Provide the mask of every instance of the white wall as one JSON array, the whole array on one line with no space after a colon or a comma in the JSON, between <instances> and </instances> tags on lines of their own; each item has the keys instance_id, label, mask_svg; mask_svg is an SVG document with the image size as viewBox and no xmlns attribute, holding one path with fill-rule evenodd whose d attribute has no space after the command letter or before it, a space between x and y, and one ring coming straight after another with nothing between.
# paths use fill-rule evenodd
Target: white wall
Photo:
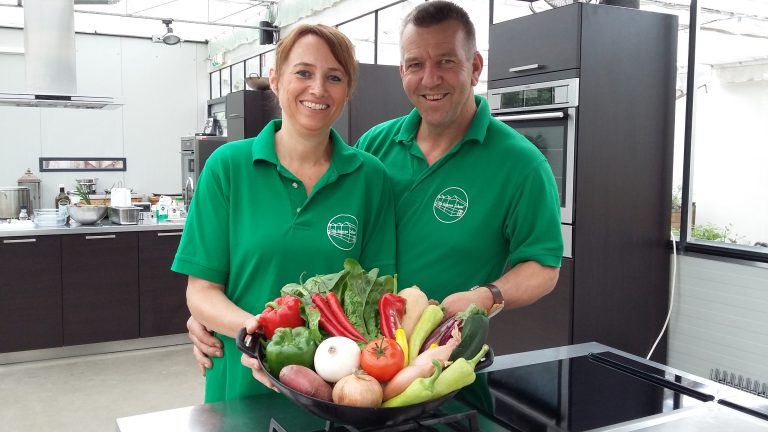
<instances>
[{"instance_id":1,"label":"white wall","mask_svg":"<svg viewBox=\"0 0 768 432\"><path fill-rule=\"evenodd\" d=\"M677 283L669 334L668 364L675 368L704 377L709 377L711 369L717 368L764 383L768 381L768 267L720 261L702 257L680 256L678 262Z\"/></svg>"},{"instance_id":2,"label":"white wall","mask_svg":"<svg viewBox=\"0 0 768 432\"><path fill-rule=\"evenodd\" d=\"M77 87L79 95L112 96L123 99L124 106L115 110L89 110L54 108L0 107L0 186L14 186L27 167L41 177L43 206L52 206L58 183L64 183L68 189L74 188L76 178L99 178L97 187L102 190L119 181L140 193L177 193L181 191L179 147L181 136L193 134L202 128L208 96L207 46L199 43L183 43L178 46L154 44L145 39L76 34ZM42 157L123 157L127 159L127 172L40 172L38 159ZM0 54L0 92L26 92L24 55ZM23 30L0 29L0 37L3 46L23 46Z\"/></svg>"}]
</instances>

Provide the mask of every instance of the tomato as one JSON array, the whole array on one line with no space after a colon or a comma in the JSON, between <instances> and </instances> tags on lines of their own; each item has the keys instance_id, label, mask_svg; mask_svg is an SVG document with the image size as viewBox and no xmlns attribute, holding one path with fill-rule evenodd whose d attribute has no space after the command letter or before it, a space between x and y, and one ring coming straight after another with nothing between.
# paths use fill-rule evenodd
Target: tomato
<instances>
[{"instance_id":1,"label":"tomato","mask_svg":"<svg viewBox=\"0 0 768 432\"><path fill-rule=\"evenodd\" d=\"M369 342L363 349L360 361L360 365L363 370L380 382L387 382L398 372L402 369L405 361L404 354L401 348L394 339L383 337Z\"/></svg>"}]
</instances>

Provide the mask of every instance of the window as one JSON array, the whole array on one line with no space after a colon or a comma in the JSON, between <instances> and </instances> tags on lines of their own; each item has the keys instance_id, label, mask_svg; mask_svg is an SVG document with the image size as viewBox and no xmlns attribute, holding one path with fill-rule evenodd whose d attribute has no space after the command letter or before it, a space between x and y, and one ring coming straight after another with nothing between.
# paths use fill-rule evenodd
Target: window
<instances>
[{"instance_id":1,"label":"window","mask_svg":"<svg viewBox=\"0 0 768 432\"><path fill-rule=\"evenodd\" d=\"M230 67L226 67L220 70L221 74L221 97L225 96L231 92L231 74Z\"/></svg>"},{"instance_id":2,"label":"window","mask_svg":"<svg viewBox=\"0 0 768 432\"><path fill-rule=\"evenodd\" d=\"M375 64L375 38L376 14L369 14L362 17L338 26L338 29L346 35L351 41L355 48L355 54L359 63Z\"/></svg>"},{"instance_id":3,"label":"window","mask_svg":"<svg viewBox=\"0 0 768 432\"><path fill-rule=\"evenodd\" d=\"M768 17L768 4L754 1L750 11L737 9L727 2L714 3L704 9L710 2L702 1L698 19L699 28L696 45L693 139L691 144L693 173L690 184L691 205L695 204L695 212L691 212L690 241L705 241L755 247L768 253L768 148L766 144L768 109L768 28L763 17Z\"/></svg>"},{"instance_id":4,"label":"window","mask_svg":"<svg viewBox=\"0 0 768 432\"><path fill-rule=\"evenodd\" d=\"M232 78L232 91L236 91L245 90L245 66L244 62L240 62L233 65L231 70Z\"/></svg>"}]
</instances>

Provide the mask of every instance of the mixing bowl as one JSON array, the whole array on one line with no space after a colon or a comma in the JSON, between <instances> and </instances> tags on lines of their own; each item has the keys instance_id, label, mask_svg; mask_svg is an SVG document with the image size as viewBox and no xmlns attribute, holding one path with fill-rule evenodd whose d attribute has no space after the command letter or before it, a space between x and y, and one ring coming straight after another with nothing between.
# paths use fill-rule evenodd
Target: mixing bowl
<instances>
[{"instance_id":1,"label":"mixing bowl","mask_svg":"<svg viewBox=\"0 0 768 432\"><path fill-rule=\"evenodd\" d=\"M68 205L69 216L78 223L86 225L88 224L92 224L101 220L107 213L107 205L88 205L76 204L74 205Z\"/></svg>"}]
</instances>

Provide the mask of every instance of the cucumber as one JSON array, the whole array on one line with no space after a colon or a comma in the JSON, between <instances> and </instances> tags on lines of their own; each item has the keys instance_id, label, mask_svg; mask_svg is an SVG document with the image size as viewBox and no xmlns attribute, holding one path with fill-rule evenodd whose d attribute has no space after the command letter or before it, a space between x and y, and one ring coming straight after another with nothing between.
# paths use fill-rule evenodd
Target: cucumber
<instances>
[{"instance_id":1,"label":"cucumber","mask_svg":"<svg viewBox=\"0 0 768 432\"><path fill-rule=\"evenodd\" d=\"M453 352L450 357L451 362L461 357L469 360L476 356L480 351L485 343L489 330L489 326L490 322L488 317L480 314L474 314L465 319L461 332L461 342Z\"/></svg>"}]
</instances>

